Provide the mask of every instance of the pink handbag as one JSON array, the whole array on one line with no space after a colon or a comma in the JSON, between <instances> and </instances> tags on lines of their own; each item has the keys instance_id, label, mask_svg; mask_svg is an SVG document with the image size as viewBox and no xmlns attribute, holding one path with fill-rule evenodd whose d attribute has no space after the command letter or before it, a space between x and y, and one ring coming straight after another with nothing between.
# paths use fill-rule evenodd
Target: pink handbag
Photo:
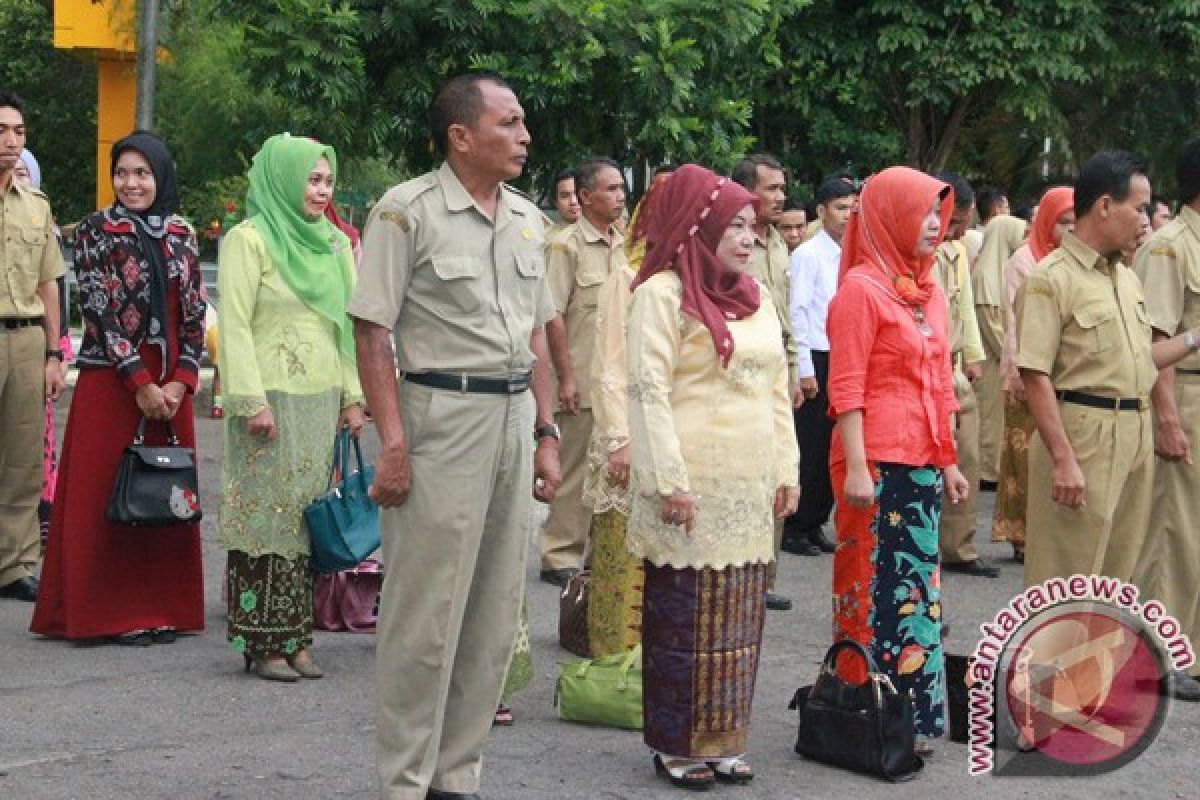
<instances>
[{"instance_id":1,"label":"pink handbag","mask_svg":"<svg viewBox=\"0 0 1200 800\"><path fill-rule=\"evenodd\" d=\"M378 615L379 599L384 575L383 564L369 557L355 568L334 573L316 574L314 592L314 621L317 628L322 630L371 633L375 632Z\"/></svg>"}]
</instances>

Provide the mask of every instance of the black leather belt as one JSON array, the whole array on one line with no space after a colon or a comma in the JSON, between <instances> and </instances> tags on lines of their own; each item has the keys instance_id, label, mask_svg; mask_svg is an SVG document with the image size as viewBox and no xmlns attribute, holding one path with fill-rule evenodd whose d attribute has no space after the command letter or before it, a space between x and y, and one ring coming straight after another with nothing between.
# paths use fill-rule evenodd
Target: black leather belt
<instances>
[{"instance_id":1,"label":"black leather belt","mask_svg":"<svg viewBox=\"0 0 1200 800\"><path fill-rule=\"evenodd\" d=\"M26 327L40 327L43 323L43 317L34 317L32 318L0 318L0 328L7 330L13 330Z\"/></svg>"},{"instance_id":2,"label":"black leather belt","mask_svg":"<svg viewBox=\"0 0 1200 800\"><path fill-rule=\"evenodd\" d=\"M1189 369L1176 367L1175 372L1178 374L1189 375L1193 376L1200 375L1200 369Z\"/></svg>"},{"instance_id":3,"label":"black leather belt","mask_svg":"<svg viewBox=\"0 0 1200 800\"><path fill-rule=\"evenodd\" d=\"M471 376L464 373L451 373L428 372L424 373L405 373L405 380L432 388L469 393L500 394L518 394L527 390L530 383L531 373L525 373L507 378L494 378Z\"/></svg>"},{"instance_id":4,"label":"black leather belt","mask_svg":"<svg viewBox=\"0 0 1200 800\"><path fill-rule=\"evenodd\" d=\"M1144 398L1115 398L1096 395L1077 391L1063 390L1056 393L1060 401L1109 410L1134 411L1145 410L1149 408L1149 400Z\"/></svg>"}]
</instances>

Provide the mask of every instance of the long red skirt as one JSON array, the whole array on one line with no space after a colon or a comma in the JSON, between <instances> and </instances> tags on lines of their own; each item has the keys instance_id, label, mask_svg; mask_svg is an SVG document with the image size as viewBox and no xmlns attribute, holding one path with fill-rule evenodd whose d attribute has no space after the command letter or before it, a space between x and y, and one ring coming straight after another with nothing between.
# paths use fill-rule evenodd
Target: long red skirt
<instances>
[{"instance_id":1,"label":"long red skirt","mask_svg":"<svg viewBox=\"0 0 1200 800\"><path fill-rule=\"evenodd\" d=\"M131 442L141 415L133 396L114 368L80 369L67 421L48 544L31 631L46 636L73 639L95 638L142 629L169 627L182 631L202 631L204 618L200 530L197 524L150 528L135 528L107 522L106 509L123 449ZM186 395L172 423L182 445L196 447L191 396ZM165 443L165 425L148 422L146 444ZM152 373L158 369L157 351L142 347L142 357Z\"/></svg>"}]
</instances>

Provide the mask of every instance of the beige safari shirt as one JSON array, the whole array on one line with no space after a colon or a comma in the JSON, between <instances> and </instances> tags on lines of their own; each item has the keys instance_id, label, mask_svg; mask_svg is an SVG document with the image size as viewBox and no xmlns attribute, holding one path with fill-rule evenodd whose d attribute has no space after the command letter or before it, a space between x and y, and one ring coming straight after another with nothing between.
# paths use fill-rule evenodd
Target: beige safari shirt
<instances>
[{"instance_id":1,"label":"beige safari shirt","mask_svg":"<svg viewBox=\"0 0 1200 800\"><path fill-rule=\"evenodd\" d=\"M20 186L11 180L8 190L0 194L0 318L32 318L44 315L46 309L36 291L39 285L52 281L63 275L65 270L57 238L54 233L51 211L45 195L39 190Z\"/></svg>"},{"instance_id":2,"label":"beige safari shirt","mask_svg":"<svg viewBox=\"0 0 1200 800\"><path fill-rule=\"evenodd\" d=\"M788 366L789 382L794 386L798 350L792 331L788 310L790 306L790 253L783 237L773 226L768 226L768 235L765 243L757 234L746 271L767 287L779 319Z\"/></svg>"},{"instance_id":3,"label":"beige safari shirt","mask_svg":"<svg viewBox=\"0 0 1200 800\"><path fill-rule=\"evenodd\" d=\"M974 302L974 295L966 249L962 242L950 241L941 243L935 253L935 264L932 273L946 295L948 306L948 341L955 364L956 374L961 372L964 365L983 361L987 358L982 346Z\"/></svg>"},{"instance_id":4,"label":"beige safari shirt","mask_svg":"<svg viewBox=\"0 0 1200 800\"><path fill-rule=\"evenodd\" d=\"M530 370L535 360L529 343L533 329L552 319L555 313L545 280L543 215L533 202L509 187L502 185L494 222L478 206L447 163L438 169L390 189L372 210L363 233L363 255L358 282L348 306L348 314L393 330L399 369L408 372L458 372L487 376L503 376Z\"/></svg>"},{"instance_id":5,"label":"beige safari shirt","mask_svg":"<svg viewBox=\"0 0 1200 800\"><path fill-rule=\"evenodd\" d=\"M1147 312L1151 326L1167 335L1173 336L1200 326L1200 213L1185 205L1176 218L1149 237L1136 254L1134 268L1143 285ZM1187 369L1200 369L1200 354L1191 354L1176 366Z\"/></svg>"},{"instance_id":6,"label":"beige safari shirt","mask_svg":"<svg viewBox=\"0 0 1200 800\"><path fill-rule=\"evenodd\" d=\"M1033 270L1017 294L1017 367L1047 374L1056 390L1072 390L1108 397L1132 398L1148 396L1157 376L1151 353L1151 332L1140 283L1132 269L1101 256L1074 235L1066 233L1060 247L1040 262Z\"/></svg>"},{"instance_id":7,"label":"beige safari shirt","mask_svg":"<svg viewBox=\"0 0 1200 800\"><path fill-rule=\"evenodd\" d=\"M579 392L581 408L592 407L591 368L596 341L596 323L597 305L601 287L615 269L627 264L621 235L611 226L608 231L609 241L604 238L591 222L581 215L578 221L546 246L547 281L557 312L563 315L566 328L570 359Z\"/></svg>"}]
</instances>

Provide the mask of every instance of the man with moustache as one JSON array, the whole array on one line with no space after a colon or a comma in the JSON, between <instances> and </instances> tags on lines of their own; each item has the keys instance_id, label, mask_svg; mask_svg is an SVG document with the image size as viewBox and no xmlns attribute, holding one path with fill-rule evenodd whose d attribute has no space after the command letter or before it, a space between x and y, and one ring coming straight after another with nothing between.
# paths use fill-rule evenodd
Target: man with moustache
<instances>
[{"instance_id":1,"label":"man with moustache","mask_svg":"<svg viewBox=\"0 0 1200 800\"><path fill-rule=\"evenodd\" d=\"M38 587L34 572L39 553L38 503L42 484L42 445L46 399L57 400L64 388L60 365L64 355L57 347L59 335L59 301L57 280L65 271L54 230L50 206L42 192L13 179L26 138L22 101L16 94L0 88L0 596L34 603Z\"/></svg>"},{"instance_id":2,"label":"man with moustache","mask_svg":"<svg viewBox=\"0 0 1200 800\"><path fill-rule=\"evenodd\" d=\"M559 450L563 481L554 500L542 534L540 580L562 587L581 566L592 517L592 509L583 502L582 493L588 445L592 431L590 371L596 339L596 310L600 289L611 273L625 264L623 240L615 225L625 208L625 185L619 164L608 158L587 158L574 171L581 212L577 221L547 245L547 280L558 317L547 325L547 335L558 377L559 403L555 418L562 436Z\"/></svg>"},{"instance_id":3,"label":"man with moustache","mask_svg":"<svg viewBox=\"0 0 1200 800\"><path fill-rule=\"evenodd\" d=\"M555 315L545 278L543 215L527 197L503 184L522 173L530 140L524 112L511 88L497 75L474 73L451 78L438 92L429 110L430 133L445 160L440 168L389 190L371 212L363 237L363 264L347 311L354 319L359 373L381 442L370 493L381 507L380 522L387 577L380 600L377 650L379 775L383 800L442 800L478 798L483 752L515 641L522 596L531 484L538 499L552 500L558 481L557 430L553 424L553 389L543 325Z\"/></svg>"}]
</instances>

